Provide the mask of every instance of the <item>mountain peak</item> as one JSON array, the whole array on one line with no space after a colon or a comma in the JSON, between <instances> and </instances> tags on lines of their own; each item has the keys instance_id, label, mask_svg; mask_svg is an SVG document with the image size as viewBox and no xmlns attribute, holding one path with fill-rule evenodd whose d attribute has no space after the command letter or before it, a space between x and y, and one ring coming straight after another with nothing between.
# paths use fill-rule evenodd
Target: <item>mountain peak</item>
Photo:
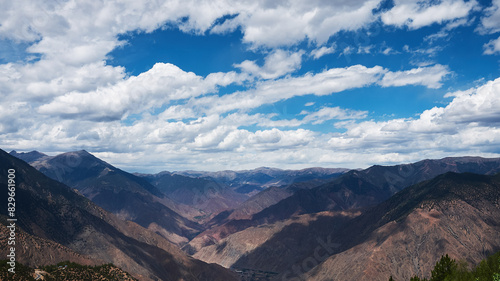
<instances>
[{"instance_id":1,"label":"mountain peak","mask_svg":"<svg viewBox=\"0 0 500 281\"><path fill-rule=\"evenodd\" d=\"M282 171L282 169L269 167L262 166L262 167L255 168L253 171L255 172L270 171Z\"/></svg>"},{"instance_id":2,"label":"mountain peak","mask_svg":"<svg viewBox=\"0 0 500 281\"><path fill-rule=\"evenodd\" d=\"M72 151L60 154L53 158L62 159L60 158L66 159L66 161L69 159L74 159L74 161L85 161L89 161L94 162L96 161L107 166L111 165L107 163L85 150L79 150L77 151Z\"/></svg>"},{"instance_id":3,"label":"mountain peak","mask_svg":"<svg viewBox=\"0 0 500 281\"><path fill-rule=\"evenodd\" d=\"M31 162L36 161L42 158L47 157L49 156L45 154L37 151L35 150L28 152L22 152L18 153L16 150L12 150L9 154L13 156L26 162Z\"/></svg>"},{"instance_id":4,"label":"mountain peak","mask_svg":"<svg viewBox=\"0 0 500 281\"><path fill-rule=\"evenodd\" d=\"M62 153L65 154L83 156L93 156L92 154L85 150L79 150L77 151L70 151L72 152Z\"/></svg>"}]
</instances>

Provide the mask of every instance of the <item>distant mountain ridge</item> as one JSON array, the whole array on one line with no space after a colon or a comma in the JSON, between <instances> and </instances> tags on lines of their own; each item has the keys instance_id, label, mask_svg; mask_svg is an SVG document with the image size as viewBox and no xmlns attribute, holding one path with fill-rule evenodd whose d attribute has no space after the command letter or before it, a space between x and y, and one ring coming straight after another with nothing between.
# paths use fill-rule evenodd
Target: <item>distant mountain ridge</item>
<instances>
[{"instance_id":1,"label":"distant mountain ridge","mask_svg":"<svg viewBox=\"0 0 500 281\"><path fill-rule=\"evenodd\" d=\"M353 170L346 173L339 178L314 188L300 190L291 196L268 208L259 213L254 215L254 219L263 220L271 220L284 219L296 214L314 213L329 210L342 210L367 207L375 205L387 199L397 192L408 186L430 179L447 172L461 173L466 172L491 175L500 171L500 158L462 157L450 157L436 160L423 160L415 163L389 166L376 165L364 170Z\"/></svg>"},{"instance_id":2,"label":"distant mountain ridge","mask_svg":"<svg viewBox=\"0 0 500 281\"><path fill-rule=\"evenodd\" d=\"M23 152L19 153L14 150L9 153L10 154L28 163L36 161L46 157L51 157L43 153L36 151L27 152Z\"/></svg>"},{"instance_id":3,"label":"distant mountain ridge","mask_svg":"<svg viewBox=\"0 0 500 281\"><path fill-rule=\"evenodd\" d=\"M290 191L275 192L276 198L265 197L266 193L261 194L260 192L271 186L285 186L295 183L305 182L310 180L319 181L338 177L348 169L320 168L311 168L299 170L285 170L264 167L251 170L210 172L200 171L162 172L155 174L135 174L145 179L175 201L205 212L203 218L198 217L198 222L212 224L209 220L232 212L231 218L247 216L259 211L281 200ZM258 202L252 196L254 195L263 200ZM254 203L246 202L251 199Z\"/></svg>"},{"instance_id":4,"label":"distant mountain ridge","mask_svg":"<svg viewBox=\"0 0 500 281\"><path fill-rule=\"evenodd\" d=\"M202 222L208 220L222 211L236 207L248 198L247 195L236 192L228 186L222 183L219 183L210 178L191 177L178 174L174 174L167 172L160 172L162 173L152 175L144 174L138 174L138 176L144 179L168 197L178 203L186 205L203 212L203 218L199 217L198 222Z\"/></svg>"},{"instance_id":5,"label":"distant mountain ridge","mask_svg":"<svg viewBox=\"0 0 500 281\"><path fill-rule=\"evenodd\" d=\"M250 193L255 190L259 191L272 186L282 186L291 184L297 182L302 182L314 179L323 179L335 177L349 171L349 169L341 168L324 168L316 167L297 170L284 170L276 168L261 167L251 170L235 170L237 171L228 170L215 172L197 171L180 171L174 173L189 176L207 178L212 178L218 182L223 183L231 187L238 192L243 193Z\"/></svg>"}]
</instances>

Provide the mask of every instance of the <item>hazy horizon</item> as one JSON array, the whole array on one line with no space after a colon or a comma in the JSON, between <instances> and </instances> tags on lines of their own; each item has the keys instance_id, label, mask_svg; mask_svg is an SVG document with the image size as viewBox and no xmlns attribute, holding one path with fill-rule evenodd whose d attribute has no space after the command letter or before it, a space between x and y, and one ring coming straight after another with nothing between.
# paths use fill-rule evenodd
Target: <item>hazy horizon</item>
<instances>
[{"instance_id":1,"label":"hazy horizon","mask_svg":"<svg viewBox=\"0 0 500 281\"><path fill-rule=\"evenodd\" d=\"M265 166L260 166L247 169L235 169L213 170L205 169L207 170L196 170L192 169L178 170L160 170L144 169L144 167L139 167L140 170L129 170L127 166L121 168L120 164L109 162L101 158L95 153L87 151L89 153L100 159L105 161L109 164L124 171L131 173L148 174L156 174L164 172L175 173L180 173L191 172L195 173L200 172L205 172L212 173L230 171L236 172L253 171L261 169L273 169L285 171L288 170L301 170L318 168L323 169L336 169L359 170L363 170L373 166L374 165L390 166L395 165L401 165L410 164L421 161L426 160L440 160L448 157L438 158L426 158L420 159L414 162L385 163L378 163L364 167L356 167L352 168L339 166L335 167L309 166L300 168L293 169ZM68 153L77 152L79 151L71 151L49 154L36 150L23 151L13 150L8 152L9 154L15 151L17 153L25 153L36 152L44 154L50 157L54 157L58 155ZM474 155L463 155L459 156L447 156L453 158L500 158L498 157L486 157Z\"/></svg>"}]
</instances>

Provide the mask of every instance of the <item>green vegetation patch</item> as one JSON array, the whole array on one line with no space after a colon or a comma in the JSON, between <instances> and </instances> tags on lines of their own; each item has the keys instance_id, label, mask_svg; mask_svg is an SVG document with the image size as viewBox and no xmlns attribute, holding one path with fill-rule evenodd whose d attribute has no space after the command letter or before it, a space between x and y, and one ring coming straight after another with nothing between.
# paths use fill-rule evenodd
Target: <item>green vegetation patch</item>
<instances>
[{"instance_id":1,"label":"green vegetation patch","mask_svg":"<svg viewBox=\"0 0 500 281\"><path fill-rule=\"evenodd\" d=\"M102 280L125 281L132 281L137 279L133 278L130 274L111 264L107 264L95 266L91 266L81 265L77 263L67 261L61 262L56 265L50 265L41 267L35 270L16 262L16 274L8 273L7 268L10 267L7 263L7 259L0 262L0 280L11 280L15 281L20 280L25 280L29 281L41 276L43 280L52 281L66 280L71 281L75 280L82 281L97 281Z\"/></svg>"},{"instance_id":2,"label":"green vegetation patch","mask_svg":"<svg viewBox=\"0 0 500 281\"><path fill-rule=\"evenodd\" d=\"M441 257L441 259L436 264L433 270L432 269L430 279L423 278L423 279L417 276L412 277L409 281L500 281L500 252L499 252L483 260L473 270L469 270L466 261L461 261L457 262L456 260L452 259L447 255ZM389 281L395 281L391 275Z\"/></svg>"}]
</instances>

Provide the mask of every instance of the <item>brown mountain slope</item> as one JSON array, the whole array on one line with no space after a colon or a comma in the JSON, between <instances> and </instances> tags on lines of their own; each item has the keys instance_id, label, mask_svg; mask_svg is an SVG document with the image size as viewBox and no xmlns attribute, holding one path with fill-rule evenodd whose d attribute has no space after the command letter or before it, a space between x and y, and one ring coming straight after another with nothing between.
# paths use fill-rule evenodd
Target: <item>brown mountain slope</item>
<instances>
[{"instance_id":1,"label":"brown mountain slope","mask_svg":"<svg viewBox=\"0 0 500 281\"><path fill-rule=\"evenodd\" d=\"M145 175L137 174L141 177L145 179L163 193L169 198L180 204L186 205L202 212L205 216L199 216L197 221L202 222L207 221L222 211L236 207L248 198L246 195L236 192L228 186L222 183L216 183L213 179L207 178L192 177L166 172L162 172L154 175Z\"/></svg>"},{"instance_id":2,"label":"brown mountain slope","mask_svg":"<svg viewBox=\"0 0 500 281\"><path fill-rule=\"evenodd\" d=\"M369 235L365 241L348 250L331 257L306 275L307 280L388 280L390 274L397 280L409 280L411 276L428 274L441 256L446 253L457 259L464 259L471 265L477 264L482 259L500 249L500 176L491 177L466 174L447 174L422 185L411 188L408 193L399 194L396 198L387 202L386 207L398 201L402 202L391 209L379 222L383 222L389 218L395 219L384 224Z\"/></svg>"},{"instance_id":3,"label":"brown mountain slope","mask_svg":"<svg viewBox=\"0 0 500 281\"><path fill-rule=\"evenodd\" d=\"M264 190L253 196L247 200L231 212L232 213L228 216L228 220L250 219L252 215L261 211L269 206L273 205L282 200L286 198L292 194L292 192L285 188L275 187L271 187L265 190Z\"/></svg>"},{"instance_id":4,"label":"brown mountain slope","mask_svg":"<svg viewBox=\"0 0 500 281\"><path fill-rule=\"evenodd\" d=\"M276 280L298 278L295 280L388 280L390 274L397 280L407 279L415 274L428 273L440 256L448 252L452 258L464 259L474 265L482 259L500 249L500 176L484 176L472 174L447 173L429 181L406 188L385 202L348 221L336 221L327 216L320 216L306 226L291 225L284 228L265 243L236 262L234 267L253 268L281 273Z\"/></svg>"},{"instance_id":5,"label":"brown mountain slope","mask_svg":"<svg viewBox=\"0 0 500 281\"><path fill-rule=\"evenodd\" d=\"M376 230L366 241L344 252L333 256L306 275L306 280L362 280L387 281L391 275L398 280L408 280L415 275L426 277L440 257L446 253L457 259L465 259L471 265L475 264L488 255L500 249L499 226L488 224L489 220L499 221L498 213L488 214L476 209L463 201L446 204L441 204L431 209L419 208L410 213L402 222L390 222Z\"/></svg>"},{"instance_id":6,"label":"brown mountain slope","mask_svg":"<svg viewBox=\"0 0 500 281\"><path fill-rule=\"evenodd\" d=\"M236 208L219 213L219 214L203 225L206 229L210 229L222 225L227 222L235 220L247 220L251 219L252 215L259 212L268 207L275 204L284 199L292 195L294 193L286 188L276 187L271 187L262 191L251 197L244 202L238 205Z\"/></svg>"},{"instance_id":7,"label":"brown mountain slope","mask_svg":"<svg viewBox=\"0 0 500 281\"><path fill-rule=\"evenodd\" d=\"M253 215L271 206L292 195L299 190L306 190L314 188L331 181L334 176L330 178L324 179L319 178L301 182L298 182L283 186L272 186L258 193L251 197L234 209L229 211L228 215L222 220L214 220L209 222L208 226L216 225L220 225L225 222L233 220L240 220L251 219Z\"/></svg>"},{"instance_id":8,"label":"brown mountain slope","mask_svg":"<svg viewBox=\"0 0 500 281\"><path fill-rule=\"evenodd\" d=\"M276 235L280 233L289 233L283 229L295 229L295 227L302 229L313 223L317 220L322 220L326 217L331 224L334 220L336 224L343 224L360 214L360 212L331 212L328 211L316 214L307 214L298 216L287 220L275 222L276 223L249 227L243 230L230 235L212 245L203 247L192 256L208 263L216 263L228 268L231 268L241 258L251 253L272 239L274 241L281 240L285 246L281 250L285 250L286 245L291 246L287 243L292 243L296 246L298 246L294 240L293 242L285 235L279 236L278 240ZM248 268L247 264L239 263L238 267ZM286 268L287 259L283 259L284 265ZM275 264L280 261L276 261L272 264ZM309 235L307 232L302 234ZM296 239L301 241L301 238ZM266 268L271 271L271 268Z\"/></svg>"},{"instance_id":9,"label":"brown mountain slope","mask_svg":"<svg viewBox=\"0 0 500 281\"><path fill-rule=\"evenodd\" d=\"M178 210L183 208L168 200L163 193L144 179L123 171L97 158L86 151L78 151L65 153L52 157L47 156L35 158L30 164L49 177L76 189L85 196L104 209L113 213L124 219L133 221L160 234L172 242L181 245L185 243L201 231L201 226L185 218L174 211L171 207L179 207ZM15 153L19 158L33 159L30 155Z\"/></svg>"},{"instance_id":10,"label":"brown mountain slope","mask_svg":"<svg viewBox=\"0 0 500 281\"><path fill-rule=\"evenodd\" d=\"M89 200L75 192L63 184L49 178L24 162L0 150L0 182L7 182L7 170L12 168L16 170L16 210L17 226L32 236L54 241L79 254L89 257L93 260L100 260L113 263L141 280L235 280L233 274L218 266L210 265L188 257L181 251L161 236L146 229L132 222L126 222L119 219L114 215L102 209ZM5 223L6 209L1 209L0 214ZM0 199L5 202L7 193L0 193ZM28 262L35 263L30 257L24 257ZM53 254L59 255L57 251ZM22 241L18 240L22 246ZM7 246L2 244L2 248Z\"/></svg>"},{"instance_id":11,"label":"brown mountain slope","mask_svg":"<svg viewBox=\"0 0 500 281\"><path fill-rule=\"evenodd\" d=\"M286 220L297 215L315 213L329 210L339 211L373 206L387 199L398 191L408 186L434 177L449 171L460 172L473 172L483 174L491 174L500 170L500 159L496 158L466 157L457 157L434 160L425 160L410 164L390 166L373 166L367 169L358 171L349 171L338 178L313 188L299 188L291 195L275 204L268 207L257 213L253 214L251 218L243 217L236 219L231 219L220 220L218 224L214 224L212 228L201 233L191 241L184 249L192 254L204 247L216 244L222 239L232 234L243 230L249 227L254 227L265 224L270 224L282 220Z\"/></svg>"},{"instance_id":12,"label":"brown mountain slope","mask_svg":"<svg viewBox=\"0 0 500 281\"><path fill-rule=\"evenodd\" d=\"M192 255L204 247L213 245L219 243L219 240L239 231L241 231L249 227L261 225L265 221L252 220L253 215L260 212L268 207L273 205L292 195L298 190L311 189L325 183L329 179L315 179L310 181L294 183L287 186L279 187L271 187L264 190L253 196L241 204L235 209L222 212L204 225L207 230L199 234L186 245L182 248L188 253ZM203 255L213 256L205 250Z\"/></svg>"},{"instance_id":13,"label":"brown mountain slope","mask_svg":"<svg viewBox=\"0 0 500 281\"><path fill-rule=\"evenodd\" d=\"M84 265L96 265L105 263L101 260L93 260L90 258L77 253L71 249L48 239L45 239L28 234L21 229L16 229L16 239L23 242L16 249L17 261L30 267L36 267L42 265L56 264L66 260ZM7 223L5 221L0 224L0 245L7 245L7 240L10 234L10 230L6 227ZM0 252L0 256L5 257L8 255L8 247L1 247Z\"/></svg>"}]
</instances>

